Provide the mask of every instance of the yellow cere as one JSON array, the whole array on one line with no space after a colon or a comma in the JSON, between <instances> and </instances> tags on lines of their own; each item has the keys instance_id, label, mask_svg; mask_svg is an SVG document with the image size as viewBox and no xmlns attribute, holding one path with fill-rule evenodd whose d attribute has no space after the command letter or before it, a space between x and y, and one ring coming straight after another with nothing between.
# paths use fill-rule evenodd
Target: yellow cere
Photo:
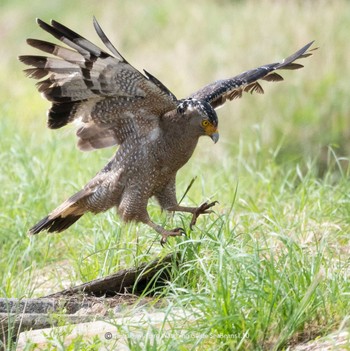
<instances>
[{"instance_id":1,"label":"yellow cere","mask_svg":"<svg viewBox=\"0 0 350 351\"><path fill-rule=\"evenodd\" d=\"M202 124L205 130L205 133L208 135L212 135L213 133L217 133L217 127L216 127L211 123L208 121L203 121L203 123ZM205 122L207 123L204 123Z\"/></svg>"}]
</instances>

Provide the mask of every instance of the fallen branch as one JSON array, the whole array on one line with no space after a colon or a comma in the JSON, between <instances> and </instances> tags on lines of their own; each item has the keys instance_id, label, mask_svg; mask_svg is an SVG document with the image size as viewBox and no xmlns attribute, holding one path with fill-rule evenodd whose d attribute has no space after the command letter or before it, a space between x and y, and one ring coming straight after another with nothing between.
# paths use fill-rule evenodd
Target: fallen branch
<instances>
[{"instance_id":1,"label":"fallen branch","mask_svg":"<svg viewBox=\"0 0 350 351\"><path fill-rule=\"evenodd\" d=\"M127 303L134 302L138 299L135 295L143 293L147 288L150 289L155 285L160 285L164 280L169 278L167 268L169 268L174 258L174 254L170 254L161 259L158 259L148 264L143 264L138 267L129 269L125 269L103 278L96 279L91 281L41 298L31 299L8 299L0 298L0 340L3 340L10 335L15 338L21 331L46 328L57 324L57 320L60 319L72 324L80 323L103 318L111 308Z\"/></svg>"},{"instance_id":2,"label":"fallen branch","mask_svg":"<svg viewBox=\"0 0 350 351\"><path fill-rule=\"evenodd\" d=\"M152 280L152 279L159 284L163 280L167 278L167 270L174 258L174 254L169 254L161 259L157 259L150 263L145 263L135 268L125 269L109 276L93 280L89 282L45 296L50 298L64 296L70 296L83 293L89 296L114 296L121 293L128 293L141 294Z\"/></svg>"}]
</instances>

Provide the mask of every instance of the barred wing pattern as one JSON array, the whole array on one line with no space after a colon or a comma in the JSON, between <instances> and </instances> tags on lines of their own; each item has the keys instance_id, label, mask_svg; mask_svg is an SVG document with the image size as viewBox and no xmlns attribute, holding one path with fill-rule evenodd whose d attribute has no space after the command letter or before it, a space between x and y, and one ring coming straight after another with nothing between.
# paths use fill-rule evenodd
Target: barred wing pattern
<instances>
[{"instance_id":1,"label":"barred wing pattern","mask_svg":"<svg viewBox=\"0 0 350 351\"><path fill-rule=\"evenodd\" d=\"M308 50L314 42L310 42L292 55L278 63L267 64L251 70L242 73L232 78L216 81L204 87L191 95L189 98L202 99L210 103L213 108L217 108L223 105L227 100L231 100L242 97L243 92L249 92L264 93L263 89L258 81L259 79L269 81L280 81L284 78L279 74L274 71L279 70L295 70L303 67L303 65L293 62L299 59L312 55L312 51L318 48Z\"/></svg>"},{"instance_id":2,"label":"barred wing pattern","mask_svg":"<svg viewBox=\"0 0 350 351\"><path fill-rule=\"evenodd\" d=\"M36 39L27 39L28 44L55 57L28 55L19 57L20 61L33 67L25 70L29 77L37 79L47 78L37 83L38 89L52 104L48 114L48 126L53 129L60 128L76 119L81 123L77 132L79 148L85 151L121 144L130 137L140 137L148 132L158 125L160 116L167 112L176 108L177 99L163 84L150 74L145 71L145 76L129 64L110 42L94 18L94 26L97 33L106 46L114 56L107 53L86 39L56 21L51 21L51 26L38 18L37 22L40 27L68 46L69 48Z\"/></svg>"}]
</instances>

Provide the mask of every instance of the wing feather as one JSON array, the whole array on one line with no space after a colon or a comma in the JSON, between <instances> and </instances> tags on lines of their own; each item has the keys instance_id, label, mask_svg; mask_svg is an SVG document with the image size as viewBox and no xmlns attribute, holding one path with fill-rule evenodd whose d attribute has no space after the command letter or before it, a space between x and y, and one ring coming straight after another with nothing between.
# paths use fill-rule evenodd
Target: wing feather
<instances>
[{"instance_id":1,"label":"wing feather","mask_svg":"<svg viewBox=\"0 0 350 351\"><path fill-rule=\"evenodd\" d=\"M231 78L216 81L204 87L191 95L189 98L202 99L211 104L213 108L217 108L224 104L227 100L231 100L242 97L244 91L245 92L264 94L264 91L258 80L263 80L273 82L283 81L283 77L274 71L279 70L293 70L302 68L304 66L293 61L308 57L312 55L312 51L318 48L310 49L313 42L310 42L299 50L282 61L277 63L267 64L251 70L249 70Z\"/></svg>"},{"instance_id":2,"label":"wing feather","mask_svg":"<svg viewBox=\"0 0 350 351\"><path fill-rule=\"evenodd\" d=\"M263 80L267 81L271 81L275 82L282 81L284 80L282 76L277 73L273 72L261 78Z\"/></svg>"},{"instance_id":3,"label":"wing feather","mask_svg":"<svg viewBox=\"0 0 350 351\"><path fill-rule=\"evenodd\" d=\"M98 23L94 17L94 27L102 41L114 56L111 55L77 33L56 21L51 21L51 25L37 18L37 23L41 28L66 45L67 47L36 39L28 39L27 44L51 56L24 55L19 57L20 61L29 66L25 71L28 76L40 80L37 84L38 89L47 100L51 101L52 105L48 113L48 127L54 129L60 128L77 119L81 123L77 133L78 139L78 147L85 151L120 144L129 138L132 133L137 133L136 138L148 133L147 124L152 131L159 123L159 117L169 111L176 108L177 98L161 82L149 74L145 76L129 64L108 39Z\"/></svg>"}]
</instances>

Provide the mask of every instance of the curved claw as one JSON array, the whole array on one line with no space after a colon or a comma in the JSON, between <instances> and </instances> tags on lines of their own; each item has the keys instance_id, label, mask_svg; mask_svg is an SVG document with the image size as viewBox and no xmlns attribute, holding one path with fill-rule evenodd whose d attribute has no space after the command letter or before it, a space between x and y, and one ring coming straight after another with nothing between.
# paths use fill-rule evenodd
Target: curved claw
<instances>
[{"instance_id":1,"label":"curved claw","mask_svg":"<svg viewBox=\"0 0 350 351\"><path fill-rule=\"evenodd\" d=\"M170 236L186 236L186 233L184 229L180 227L178 227L170 231L164 231L164 232L160 241L161 246L162 246L163 248L167 241L167 238Z\"/></svg>"},{"instance_id":2,"label":"curved claw","mask_svg":"<svg viewBox=\"0 0 350 351\"><path fill-rule=\"evenodd\" d=\"M213 212L212 210L209 210L211 207L216 206L214 205L218 203L218 201L214 201L210 203L206 202L201 205L197 208L193 214L190 226L191 231L193 227L196 223L198 217L202 214L209 214Z\"/></svg>"}]
</instances>

